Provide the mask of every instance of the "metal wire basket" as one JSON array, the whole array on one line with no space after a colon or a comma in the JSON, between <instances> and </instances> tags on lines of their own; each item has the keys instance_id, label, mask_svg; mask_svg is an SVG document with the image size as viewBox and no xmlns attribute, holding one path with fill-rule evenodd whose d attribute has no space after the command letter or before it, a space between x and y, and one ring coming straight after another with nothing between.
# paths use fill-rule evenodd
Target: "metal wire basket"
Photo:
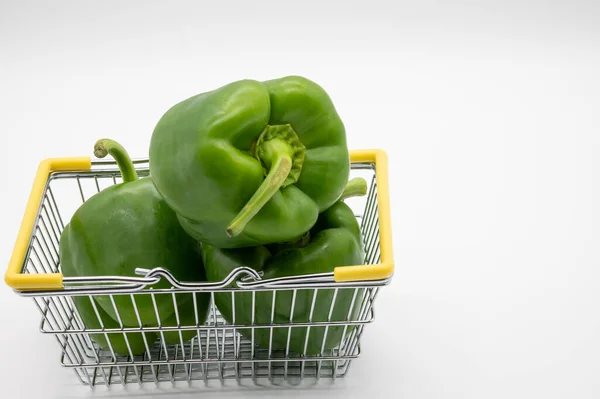
<instances>
[{"instance_id":1,"label":"metal wire basket","mask_svg":"<svg viewBox=\"0 0 600 399\"><path fill-rule=\"evenodd\" d=\"M386 155L381 150L351 152L351 177L361 176L368 181L368 196L347 199L360 223L366 254L363 265L337 267L334 272L266 280L250 267L239 267L220 283L177 281L166 269L145 269L142 264L134 276L62 277L58 250L60 234L74 211L93 194L122 180L115 161L105 160L91 161L90 157L44 160L39 167L4 281L20 296L32 298L41 314L41 332L55 336L60 348L62 365L73 369L81 382L90 386L134 383L207 379L265 379L269 381L314 378L340 378L347 374L351 361L359 356L361 338L365 326L373 321L375 299L379 289L389 283L393 272ZM92 299L102 296L111 301L118 316L115 299L126 297L135 305L136 317L140 321L138 303L145 296L151 298L158 319L157 297L170 296L175 306L175 321L169 325L124 327L120 318L109 326ZM224 321L215 305L215 295L231 299L232 306L242 296L252 303L251 323L236 322L235 313L231 322ZM83 322L76 301L88 301L93 308L97 325ZM210 296L210 310L206 321L198 321L197 295ZM289 304L291 317L287 322L275 322L275 303ZM350 301L346 318L332 319L333 309L341 303L341 296ZM255 317L258 302L265 299L272 304L271 317ZM149 174L148 159L134 160L139 176ZM187 301L189 312L194 312L195 318L177 312L179 301ZM315 309L317 296L328 297L329 309ZM295 308L308 309L308 320L294 320ZM320 335L321 348L308 348L309 336ZM152 289L163 278L171 283L171 289ZM98 341L109 343L102 348Z\"/></svg>"}]
</instances>

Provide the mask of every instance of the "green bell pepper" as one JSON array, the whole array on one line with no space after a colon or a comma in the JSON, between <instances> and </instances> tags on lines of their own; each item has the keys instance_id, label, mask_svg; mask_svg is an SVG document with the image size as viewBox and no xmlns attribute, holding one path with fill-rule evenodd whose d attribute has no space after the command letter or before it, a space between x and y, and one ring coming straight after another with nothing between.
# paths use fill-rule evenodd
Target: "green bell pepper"
<instances>
[{"instance_id":1,"label":"green bell pepper","mask_svg":"<svg viewBox=\"0 0 600 399\"><path fill-rule=\"evenodd\" d=\"M233 270L241 266L248 266L263 274L263 279L331 272L338 266L348 266L362 264L365 256L362 243L360 228L351 208L340 200L319 215L319 219L306 236L296 242L278 243L271 245L230 249L223 249L203 244L203 257L208 281L221 281ZM254 301L251 292L237 291L233 302L230 292L214 293L215 304L228 323L248 325L253 324L322 322L355 320L362 301L364 289L340 288L337 293L331 315L329 320L330 307L334 299L334 289L319 289L313 303L314 289L298 289L295 298L291 290L276 291L273 308L273 293L269 291L256 291ZM254 341L260 348L285 349L289 338L290 351L311 356L335 347L342 341L345 328L341 325L327 327L327 338L324 342L326 326L292 327L288 339L288 327L275 327L271 338L269 328L254 328ZM364 179L358 178L351 181L342 197L364 194L366 187ZM252 329L240 328L239 333L252 340ZM293 315L291 308L294 299ZM352 331L350 326L345 333ZM271 321L272 308L274 313Z\"/></svg>"},{"instance_id":2,"label":"green bell pepper","mask_svg":"<svg viewBox=\"0 0 600 399\"><path fill-rule=\"evenodd\" d=\"M92 196L78 208L61 234L59 249L61 268L64 276L135 276L135 269L161 267L167 269L180 281L203 281L205 276L201 255L201 246L182 229L175 214L158 193L150 177L139 178L131 160L124 148L113 140L103 139L96 142L95 153L96 157L103 157L110 153L115 159L123 175L123 182L109 187ZM134 296L142 326L155 326L173 319L175 309L171 293L154 293L158 317L149 290L145 289ZM114 295L114 305L107 294L93 297L101 309L114 321L120 319L125 327L140 327L131 295ZM210 294L198 294L198 304L201 323L207 318ZM159 283L152 285L153 289L168 289L172 285L163 278ZM177 307L186 305L184 300ZM177 294L182 297L191 295Z\"/></svg>"},{"instance_id":3,"label":"green bell pepper","mask_svg":"<svg viewBox=\"0 0 600 399\"><path fill-rule=\"evenodd\" d=\"M184 229L197 240L221 248L234 248L294 240L300 237L314 225L319 214L338 200L348 180L350 167L345 128L328 94L317 84L303 77L289 76L263 82L244 80L233 82L214 90L196 95L174 105L159 120L152 134L149 155L151 175L158 190L177 215Z\"/></svg>"}]
</instances>

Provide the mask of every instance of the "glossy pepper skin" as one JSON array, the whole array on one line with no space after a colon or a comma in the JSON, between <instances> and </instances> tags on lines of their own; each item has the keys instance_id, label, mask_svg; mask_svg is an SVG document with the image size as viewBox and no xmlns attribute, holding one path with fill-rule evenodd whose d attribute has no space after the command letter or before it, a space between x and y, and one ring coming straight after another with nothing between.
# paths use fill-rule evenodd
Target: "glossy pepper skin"
<instances>
[{"instance_id":1,"label":"glossy pepper skin","mask_svg":"<svg viewBox=\"0 0 600 399\"><path fill-rule=\"evenodd\" d=\"M90 197L78 208L61 234L59 253L63 276L121 276L136 277L135 268L166 267L179 281L204 281L205 277L199 243L187 235L180 225L175 214L160 196L149 177L139 178L127 153L117 142L107 139L97 142L95 154L100 158L110 153L116 160L122 172L124 182L109 187ZM171 293L154 295L159 315L157 319L152 297L147 288L134 296L142 326L156 326L160 323L174 325L175 308ZM101 310L114 321L121 320L125 327L140 327L140 322L130 295L114 295L114 306L108 295L93 296ZM200 322L205 321L210 300L209 294L198 294ZM178 309L189 308L186 302L192 299L189 294L178 294L177 301ZM163 278L159 283L152 285L153 289L170 288L170 283ZM84 320L89 318L89 307L80 311L85 313Z\"/></svg>"},{"instance_id":2,"label":"glossy pepper skin","mask_svg":"<svg viewBox=\"0 0 600 399\"><path fill-rule=\"evenodd\" d=\"M221 249L203 244L203 255L208 281L220 281L237 267L247 266L263 273L263 279L330 272L337 266L347 266L363 264L364 254L359 226L351 208L340 200L320 214L318 221L309 233L310 238L307 242L280 244L232 249ZM235 292L235 306L230 293L214 293L215 304L228 323L241 324L270 324L275 323L324 322L328 321L330 309L334 296L334 289L319 289L313 306L314 289L299 289L296 294L293 315L291 311L293 292L289 290L276 291L274 316L271 322L273 293L269 291L256 291L254 321L252 315L252 292ZM291 327L290 351L301 354L310 355L321 353L321 349L328 350L337 346L343 337L344 326L329 326L326 341L323 347L325 327L310 327L307 340L307 327ZM364 289L340 288L337 293L330 321L355 320L363 299ZM272 344L270 345L270 328L254 328L254 343L264 348L285 349L288 341L288 327L273 328ZM238 329L246 338L252 339L251 329ZM353 327L347 327L346 333L350 333ZM310 320L311 307L315 308Z\"/></svg>"},{"instance_id":3,"label":"glossy pepper skin","mask_svg":"<svg viewBox=\"0 0 600 399\"><path fill-rule=\"evenodd\" d=\"M190 235L204 243L221 248L235 248L260 245L297 239L314 226L319 214L338 200L348 180L350 164L344 125L329 96L322 87L303 77L290 76L267 81L241 80L189 98L173 106L159 120L151 137L149 158L151 175L158 190L178 216L182 225Z\"/></svg>"}]
</instances>

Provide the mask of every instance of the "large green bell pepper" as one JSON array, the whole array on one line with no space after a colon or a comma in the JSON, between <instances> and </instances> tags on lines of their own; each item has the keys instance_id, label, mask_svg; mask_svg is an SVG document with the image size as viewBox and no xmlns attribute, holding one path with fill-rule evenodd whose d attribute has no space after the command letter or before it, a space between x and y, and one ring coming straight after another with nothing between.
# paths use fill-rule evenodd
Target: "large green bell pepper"
<instances>
[{"instance_id":1,"label":"large green bell pepper","mask_svg":"<svg viewBox=\"0 0 600 399\"><path fill-rule=\"evenodd\" d=\"M149 154L151 175L158 190L178 216L182 225L191 236L205 243L222 248L252 246L297 239L314 226L319 214L338 200L348 180L350 163L344 126L328 94L316 83L302 77L290 76L262 82L251 80L236 81L214 90L196 95L172 106L159 120L152 134Z\"/></svg>"},{"instance_id":2,"label":"large green bell pepper","mask_svg":"<svg viewBox=\"0 0 600 399\"><path fill-rule=\"evenodd\" d=\"M161 267L168 269L179 281L203 281L205 277L199 243L188 235L181 227L175 214L158 193L150 177L139 178L131 160L124 148L111 139L98 140L95 149L95 156L103 157L110 153L116 160L122 173L123 182L109 187L90 197L78 208L61 234L59 250L61 268L64 276L135 276L135 269ZM134 296L142 326L156 326L160 323L173 323L175 309L171 293L155 293L154 298L158 312L157 316L150 290L144 289ZM95 301L105 313L114 320L120 319L125 327L140 327L131 295L113 295L115 307L108 295L94 296ZM210 301L210 294L198 294L198 303L201 323L206 318ZM178 307L185 307L190 294L178 294ZM163 278L159 283L152 285L153 290L171 287L170 283Z\"/></svg>"},{"instance_id":3,"label":"large green bell pepper","mask_svg":"<svg viewBox=\"0 0 600 399\"><path fill-rule=\"evenodd\" d=\"M359 226L351 208L340 200L319 215L318 221L306 236L296 242L234 249L223 249L203 244L203 257L208 281L221 281L233 270L241 266L248 266L263 274L263 279L331 272L338 266L350 266L364 263L364 254ZM256 291L253 304L252 292L237 291L234 295L235 301L229 292L215 293L214 302L225 319L230 323L247 325L254 324L323 322L355 320L361 304L364 291L360 289L339 288L329 320L330 307L334 299L334 289L319 289L313 303L314 289L300 289L296 292L293 315L291 309L294 293L289 290L276 291L273 308L273 293L269 291ZM290 350L299 354L312 355L337 347L344 336L344 325L327 327L327 337L324 344L325 326L313 327L292 327L289 339ZM272 342L269 328L254 328L254 343L264 348L285 349L288 341L288 327L273 328ZM342 197L364 193L366 185L363 179L355 179L348 185L348 189ZM252 329L242 328L238 331L248 339L252 339ZM271 321L272 308L275 314ZM347 334L351 331L351 327L346 329Z\"/></svg>"}]
</instances>

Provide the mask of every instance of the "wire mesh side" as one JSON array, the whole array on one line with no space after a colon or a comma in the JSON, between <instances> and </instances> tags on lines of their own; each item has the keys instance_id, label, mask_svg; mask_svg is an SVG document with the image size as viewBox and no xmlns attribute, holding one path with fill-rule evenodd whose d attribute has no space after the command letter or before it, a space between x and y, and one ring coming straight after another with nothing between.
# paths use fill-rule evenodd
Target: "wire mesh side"
<instances>
[{"instance_id":1,"label":"wire mesh side","mask_svg":"<svg viewBox=\"0 0 600 399\"><path fill-rule=\"evenodd\" d=\"M352 360L360 355L360 341L365 325L373 321L373 306L379 287L356 287L331 289L317 288L234 290L219 290L202 295L209 295L206 317L198 317L198 311L204 301L198 299L199 293L182 293L175 290L171 293L134 292L106 295L33 297L42 315L41 331L55 336L62 352L61 364L74 370L82 383L89 385L211 379L250 378L287 379L322 378L337 378L345 376ZM118 171L105 172L59 173L51 179L45 191L24 268L24 273L51 273L60 271L59 250L60 235L74 211L92 195L111 185L122 181ZM380 259L376 175L371 167L353 168L351 177L362 176L368 181L368 195L363 198L347 199L360 223L365 254L365 263L378 263ZM149 326L146 322L148 309L156 314L158 321L165 310L166 296L170 297L175 310L169 317L170 323ZM225 320L216 303L230 300L233 305L233 314ZM132 309L127 315L118 313L123 300L131 301ZM236 301L243 296L249 310L235 307ZM274 307L286 304L286 320ZM178 311L183 297L189 297L186 310ZM345 304L344 312L337 311L336 305ZM81 306L87 306L87 312L81 312ZM140 176L146 175L148 171L140 170ZM335 344L328 345L332 336Z\"/></svg>"},{"instance_id":2,"label":"wire mesh side","mask_svg":"<svg viewBox=\"0 0 600 399\"><path fill-rule=\"evenodd\" d=\"M373 300L371 293L374 288L356 288L326 289L264 289L247 292L236 289L221 290L210 293L210 302L191 299L199 297L200 293L176 294L182 298L173 307L174 313L161 313L166 309L163 299L174 294L143 292L134 294L64 297L35 297L42 315L41 331L48 334L87 335L116 359L126 355L132 357L150 347L156 341L182 345L203 331L210 337L224 329L230 329L263 350L269 350L269 357L283 352L287 358L302 357L323 353L332 348L331 356L339 356L338 344L357 326L370 323L373 318ZM237 307L237 316L224 318L218 309L224 309L219 301L220 296L235 298L237 305L251 296L257 299ZM284 295L300 298L299 291L305 291L311 302L297 304L300 313L288 312L289 302L284 301ZM152 297L152 308L127 308L124 299L136 305L144 302L143 297ZM324 307L316 298L325 291L333 291L334 298ZM129 311L128 322L124 324L120 317L109 316L105 311L107 304L115 309L117 316ZM262 350L258 349L249 355L248 360L259 357ZM144 335L147 341L144 345L139 338L137 344L132 341ZM210 360L222 360L226 350ZM152 323L148 317L155 313L157 322ZM256 316L259 311L270 313L265 316ZM263 302L266 297L273 298L274 302ZM271 317L276 307L278 315ZM316 312L316 307L322 307L320 313ZM87 307L81 307L84 300Z\"/></svg>"},{"instance_id":3,"label":"wire mesh side","mask_svg":"<svg viewBox=\"0 0 600 399\"><path fill-rule=\"evenodd\" d=\"M62 350L62 365L75 369L84 383L91 385L134 382L243 378L297 379L326 377L331 378L344 377L351 360L360 355L359 345L362 328L373 320L373 304L375 287L367 288L344 288L352 294L348 314L343 321L312 321L297 322L292 319L284 323L257 324L258 318L254 317L254 323L240 324L240 320L225 320L215 305L215 295L235 296L241 292L224 290L212 293L206 319L184 320L185 314L180 314L178 323L149 327L140 322L137 326L103 325L96 297L36 297L35 301L43 315L41 331L55 335ZM72 301L84 298L94 303L98 324L91 326L81 321L82 316ZM300 353L290 350L290 338L296 330L308 330L303 341L304 352ZM297 298L300 288L243 292L255 297L260 293L277 298L287 292ZM318 343L323 346L307 352L310 330L324 329L324 336ZM285 348L273 345L273 330L278 335L288 337ZM138 304L141 296L169 296L170 294L137 293L128 295ZM336 335L336 329L339 342L326 349L327 333ZM334 299L327 313L331 314L338 299ZM107 303L114 304L116 295L109 295ZM256 337L261 336L270 338L267 345ZM133 343L134 335L141 335L143 340ZM132 348L141 346L139 352L134 355ZM153 301L154 311L158 311L156 305L160 298ZM195 298L197 293L190 294L183 294ZM197 300L194 304L196 315L198 304ZM256 301L251 304L256 310ZM136 316L142 311L136 309Z\"/></svg>"},{"instance_id":4,"label":"wire mesh side","mask_svg":"<svg viewBox=\"0 0 600 399\"><path fill-rule=\"evenodd\" d=\"M83 383L95 385L103 384L198 380L265 378L272 380L279 379L297 381L307 378L339 378L344 376L351 360L359 356L360 350L355 332L347 334L342 341L342 346L348 348L344 352L336 351L305 357L286 356L284 351L271 351L267 348L257 348L252 342L227 325L218 313L209 317L216 319L216 328L199 328L199 334L183 344L165 345L159 340L152 344L149 352L135 357L125 356L114 358L110 351L100 349L95 346L93 352L86 351L85 343L90 339L89 333L57 334L63 350L61 362L64 366L74 369L82 378ZM82 358L76 354L87 352L87 357Z\"/></svg>"}]
</instances>

